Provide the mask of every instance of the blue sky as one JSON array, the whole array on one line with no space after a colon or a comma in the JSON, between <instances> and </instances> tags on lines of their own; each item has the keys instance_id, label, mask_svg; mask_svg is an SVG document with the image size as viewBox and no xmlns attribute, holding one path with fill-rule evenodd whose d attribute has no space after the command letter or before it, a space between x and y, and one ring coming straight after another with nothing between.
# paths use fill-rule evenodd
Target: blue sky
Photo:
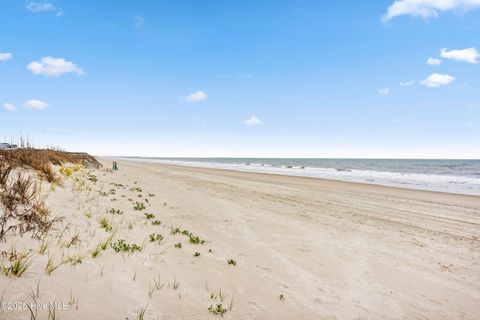
<instances>
[{"instance_id":1,"label":"blue sky","mask_svg":"<svg viewBox=\"0 0 480 320\"><path fill-rule=\"evenodd\" d=\"M58 145L68 150L86 151L99 155L183 156L335 157L480 158L480 68L479 64L480 0L320 1L311 0L217 1L52 1L44 2L0 0L0 137L9 140L11 136L29 135L37 146Z\"/></svg>"}]
</instances>

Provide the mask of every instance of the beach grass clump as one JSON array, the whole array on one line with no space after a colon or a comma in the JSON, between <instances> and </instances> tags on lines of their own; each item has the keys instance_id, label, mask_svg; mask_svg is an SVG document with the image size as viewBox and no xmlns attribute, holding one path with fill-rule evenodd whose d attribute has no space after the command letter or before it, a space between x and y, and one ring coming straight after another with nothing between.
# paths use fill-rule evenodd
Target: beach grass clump
<instances>
[{"instance_id":1,"label":"beach grass clump","mask_svg":"<svg viewBox=\"0 0 480 320\"><path fill-rule=\"evenodd\" d=\"M101 250L100 246L96 246L92 251L91 253L91 257L94 258L95 258L101 253L102 249Z\"/></svg>"},{"instance_id":2,"label":"beach grass clump","mask_svg":"<svg viewBox=\"0 0 480 320\"><path fill-rule=\"evenodd\" d=\"M135 192L141 192L143 191L142 188L138 187L134 187L130 188L130 191Z\"/></svg>"},{"instance_id":3,"label":"beach grass clump","mask_svg":"<svg viewBox=\"0 0 480 320\"><path fill-rule=\"evenodd\" d=\"M81 264L83 259L83 256L79 255L72 255L71 257L70 255L66 261L67 262L74 266L78 264Z\"/></svg>"},{"instance_id":4,"label":"beach grass clump","mask_svg":"<svg viewBox=\"0 0 480 320\"><path fill-rule=\"evenodd\" d=\"M233 259L228 259L227 262L230 266L231 265L236 266L236 261Z\"/></svg>"},{"instance_id":5,"label":"beach grass clump","mask_svg":"<svg viewBox=\"0 0 480 320\"><path fill-rule=\"evenodd\" d=\"M42 240L40 244L40 246L38 252L42 255L44 255L46 251L48 248L48 244L47 242Z\"/></svg>"},{"instance_id":6,"label":"beach grass clump","mask_svg":"<svg viewBox=\"0 0 480 320\"><path fill-rule=\"evenodd\" d=\"M138 211L145 210L146 208L144 203L140 202L135 202L135 204L133 208Z\"/></svg>"},{"instance_id":7,"label":"beach grass clump","mask_svg":"<svg viewBox=\"0 0 480 320\"><path fill-rule=\"evenodd\" d=\"M111 236L105 240L100 242L98 246L102 251L105 251L108 247L111 242L112 237L113 235Z\"/></svg>"},{"instance_id":8,"label":"beach grass clump","mask_svg":"<svg viewBox=\"0 0 480 320\"><path fill-rule=\"evenodd\" d=\"M215 306L211 305L208 307L208 311L213 314L215 315L219 315L223 317L227 310L228 309L224 308L222 304L216 304Z\"/></svg>"},{"instance_id":9,"label":"beach grass clump","mask_svg":"<svg viewBox=\"0 0 480 320\"><path fill-rule=\"evenodd\" d=\"M88 174L88 175L87 179L92 182L96 183L98 180L97 176L93 174Z\"/></svg>"},{"instance_id":10,"label":"beach grass clump","mask_svg":"<svg viewBox=\"0 0 480 320\"><path fill-rule=\"evenodd\" d=\"M194 257L198 257L202 254L200 252L196 252L193 254Z\"/></svg>"},{"instance_id":11,"label":"beach grass clump","mask_svg":"<svg viewBox=\"0 0 480 320\"><path fill-rule=\"evenodd\" d=\"M145 307L140 309L139 311L138 309L137 316L137 320L143 320L145 319L145 315L148 305L146 306Z\"/></svg>"},{"instance_id":12,"label":"beach grass clump","mask_svg":"<svg viewBox=\"0 0 480 320\"><path fill-rule=\"evenodd\" d=\"M177 248L181 249L182 247L182 243L177 243L173 246L176 248Z\"/></svg>"},{"instance_id":13,"label":"beach grass clump","mask_svg":"<svg viewBox=\"0 0 480 320\"><path fill-rule=\"evenodd\" d=\"M153 233L149 235L150 242L154 242L156 241L160 242L162 241L164 237L160 234Z\"/></svg>"},{"instance_id":14,"label":"beach grass clump","mask_svg":"<svg viewBox=\"0 0 480 320\"><path fill-rule=\"evenodd\" d=\"M53 257L50 257L49 255L45 269L46 273L50 276L53 272L54 271L62 265L66 263L68 261L64 260L60 261L61 262L55 265L54 262Z\"/></svg>"},{"instance_id":15,"label":"beach grass clump","mask_svg":"<svg viewBox=\"0 0 480 320\"><path fill-rule=\"evenodd\" d=\"M153 226L154 225L161 225L161 221L159 220L155 220L151 222Z\"/></svg>"},{"instance_id":16,"label":"beach grass clump","mask_svg":"<svg viewBox=\"0 0 480 320\"><path fill-rule=\"evenodd\" d=\"M69 248L73 245L74 246L78 244L80 240L79 235L79 234L77 231L72 237L65 245L65 247Z\"/></svg>"},{"instance_id":17,"label":"beach grass clump","mask_svg":"<svg viewBox=\"0 0 480 320\"><path fill-rule=\"evenodd\" d=\"M114 229L113 228L110 223L106 217L102 217L99 221L100 227L104 229L106 230L104 231L110 232Z\"/></svg>"},{"instance_id":18,"label":"beach grass clump","mask_svg":"<svg viewBox=\"0 0 480 320\"><path fill-rule=\"evenodd\" d=\"M8 277L21 277L30 266L32 261L30 261L31 255L25 252L21 252L17 253L15 249L12 256L11 254L9 261L10 265L6 266L2 264L1 268L2 272Z\"/></svg>"},{"instance_id":19,"label":"beach grass clump","mask_svg":"<svg viewBox=\"0 0 480 320\"><path fill-rule=\"evenodd\" d=\"M124 239L120 239L115 243L111 244L111 247L117 252L130 253L139 252L143 249L141 247L136 244L130 244L126 242L125 241Z\"/></svg>"}]
</instances>

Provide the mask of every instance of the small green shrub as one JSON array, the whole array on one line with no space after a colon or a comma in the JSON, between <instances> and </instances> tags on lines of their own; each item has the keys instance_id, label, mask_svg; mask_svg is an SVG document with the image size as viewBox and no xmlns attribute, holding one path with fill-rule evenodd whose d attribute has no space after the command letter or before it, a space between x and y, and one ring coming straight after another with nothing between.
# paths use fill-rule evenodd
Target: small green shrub
<instances>
[{"instance_id":1,"label":"small green shrub","mask_svg":"<svg viewBox=\"0 0 480 320\"><path fill-rule=\"evenodd\" d=\"M115 243L111 244L111 246L116 252L133 253L137 251L139 252L142 250L141 247L135 244L130 244L126 242L125 241L124 239L120 239Z\"/></svg>"},{"instance_id":2,"label":"small green shrub","mask_svg":"<svg viewBox=\"0 0 480 320\"><path fill-rule=\"evenodd\" d=\"M236 261L233 259L228 259L227 261L229 265L234 265L235 266L236 265Z\"/></svg>"},{"instance_id":3,"label":"small green shrub","mask_svg":"<svg viewBox=\"0 0 480 320\"><path fill-rule=\"evenodd\" d=\"M195 244L202 244L206 241L200 239L199 237L192 234L190 234L189 237L190 243Z\"/></svg>"},{"instance_id":4,"label":"small green shrub","mask_svg":"<svg viewBox=\"0 0 480 320\"><path fill-rule=\"evenodd\" d=\"M163 240L163 236L160 234L153 233L149 235L150 241L151 242L159 241L159 242Z\"/></svg>"},{"instance_id":5,"label":"small green shrub","mask_svg":"<svg viewBox=\"0 0 480 320\"><path fill-rule=\"evenodd\" d=\"M144 213L144 214L146 218L147 219L149 220L155 218L155 215L150 213Z\"/></svg>"},{"instance_id":6,"label":"small green shrub","mask_svg":"<svg viewBox=\"0 0 480 320\"><path fill-rule=\"evenodd\" d=\"M223 316L227 311L228 310L224 308L222 304L217 304L216 306L210 305L208 309L208 311L215 315L219 315L223 317Z\"/></svg>"},{"instance_id":7,"label":"small green shrub","mask_svg":"<svg viewBox=\"0 0 480 320\"><path fill-rule=\"evenodd\" d=\"M112 208L108 210L107 209L107 213L109 213L115 215L122 215L124 212L123 211L119 209Z\"/></svg>"},{"instance_id":8,"label":"small green shrub","mask_svg":"<svg viewBox=\"0 0 480 320\"><path fill-rule=\"evenodd\" d=\"M133 208L138 211L145 210L146 208L144 204L144 203L139 202L135 202L135 204Z\"/></svg>"}]
</instances>

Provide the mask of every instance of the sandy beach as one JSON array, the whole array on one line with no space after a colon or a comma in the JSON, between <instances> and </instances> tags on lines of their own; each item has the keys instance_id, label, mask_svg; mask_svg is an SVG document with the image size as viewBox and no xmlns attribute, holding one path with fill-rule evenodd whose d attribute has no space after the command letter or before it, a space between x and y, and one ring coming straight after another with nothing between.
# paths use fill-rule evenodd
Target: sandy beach
<instances>
[{"instance_id":1,"label":"sandy beach","mask_svg":"<svg viewBox=\"0 0 480 320\"><path fill-rule=\"evenodd\" d=\"M48 319L48 309L31 311L22 304L58 302L63 308L56 308L56 319L213 319L222 317L226 319L479 319L480 308L480 197L431 192L307 178L123 161L119 161L119 171L83 169L63 178L62 185L54 186L44 182L42 186L52 216L64 216L64 221L43 241L10 235L0 245L2 264L6 265L12 248L29 252L30 266L20 278L0 274L0 319L30 319L32 312L39 319ZM101 160L107 169L111 167L111 160ZM16 309L12 302L22 303Z\"/></svg>"}]
</instances>

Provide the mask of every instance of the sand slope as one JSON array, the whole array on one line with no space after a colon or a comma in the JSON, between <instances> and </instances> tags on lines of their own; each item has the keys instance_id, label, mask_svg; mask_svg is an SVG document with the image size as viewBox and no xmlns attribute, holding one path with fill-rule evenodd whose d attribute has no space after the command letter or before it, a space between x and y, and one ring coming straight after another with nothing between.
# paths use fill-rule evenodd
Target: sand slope
<instances>
[{"instance_id":1,"label":"sand slope","mask_svg":"<svg viewBox=\"0 0 480 320\"><path fill-rule=\"evenodd\" d=\"M32 249L32 265L21 278L8 278L0 273L0 296L5 289L2 301L32 301L30 286L35 293L38 284L40 296L36 300L67 302L68 308L56 312L60 319L137 319L139 313L145 307L145 319L213 319L221 317L208 311L210 305L223 304L226 319L478 319L480 309L480 198L312 179L119 161L119 172L95 171L98 182L89 181L87 171L64 179L64 185L50 192L48 202L53 214L66 216L64 226L47 239L50 248L43 255L38 252L39 242L28 238L9 237L0 247L0 251L8 251L14 242L17 248ZM130 254L116 252L110 247L94 258L90 254L98 244L110 238L112 243L120 239L140 245L143 251ZM83 257L81 263L65 262L49 275L44 272L49 256L57 263L70 257ZM29 319L29 311L0 310L0 319ZM185 229L205 240L204 244L191 244L187 235L171 234L171 227ZM113 227L111 232L102 229L98 221L105 216ZM164 236L163 241L150 242L149 237L153 232ZM146 210L133 210L134 202L146 203ZM110 208L122 210L122 215L106 213ZM46 319L48 312L39 310L38 319ZM67 246L77 233L79 241ZM155 218L147 219L144 212L155 214ZM227 259L235 259L236 266L227 264ZM151 220L161 220L161 225L152 225ZM182 243L182 249L173 247L177 243Z\"/></svg>"}]
</instances>

